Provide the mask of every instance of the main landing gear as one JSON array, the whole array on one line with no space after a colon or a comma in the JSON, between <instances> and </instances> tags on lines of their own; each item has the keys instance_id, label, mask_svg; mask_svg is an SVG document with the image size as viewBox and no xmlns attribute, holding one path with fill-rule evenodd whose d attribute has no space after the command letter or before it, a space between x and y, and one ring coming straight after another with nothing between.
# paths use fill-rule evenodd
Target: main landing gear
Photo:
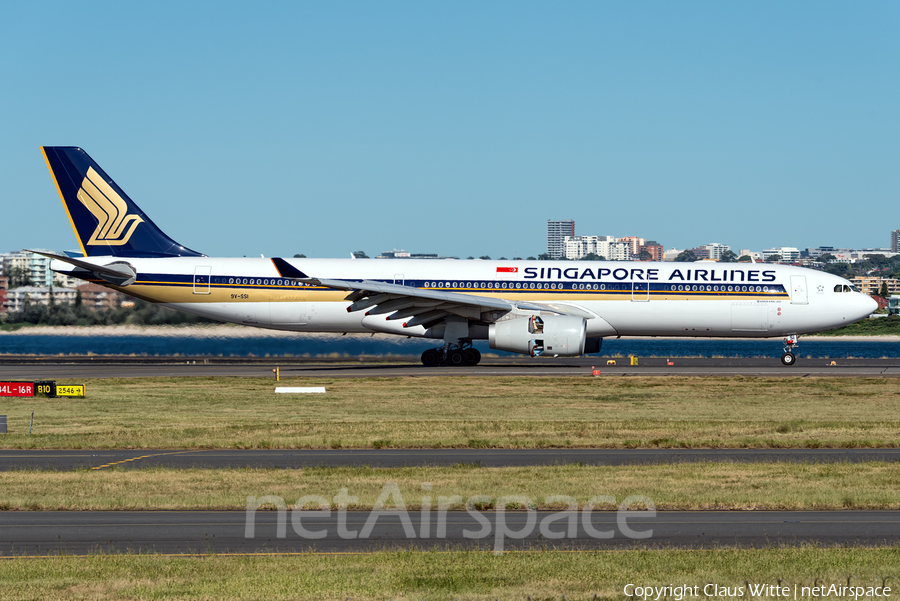
<instances>
[{"instance_id":1,"label":"main landing gear","mask_svg":"<svg viewBox=\"0 0 900 601\"><path fill-rule=\"evenodd\" d=\"M798 345L799 336L795 335L790 335L784 339L784 353L781 358L781 362L786 366L790 366L794 365L796 361L796 357L793 352L793 348Z\"/></svg>"},{"instance_id":2,"label":"main landing gear","mask_svg":"<svg viewBox=\"0 0 900 601\"><path fill-rule=\"evenodd\" d=\"M421 356L422 364L427 367L444 366L444 365L455 366L473 366L479 364L481 357L481 353L476 349L471 346L471 343L461 343L456 345L446 344L442 348L430 349L423 352Z\"/></svg>"}]
</instances>

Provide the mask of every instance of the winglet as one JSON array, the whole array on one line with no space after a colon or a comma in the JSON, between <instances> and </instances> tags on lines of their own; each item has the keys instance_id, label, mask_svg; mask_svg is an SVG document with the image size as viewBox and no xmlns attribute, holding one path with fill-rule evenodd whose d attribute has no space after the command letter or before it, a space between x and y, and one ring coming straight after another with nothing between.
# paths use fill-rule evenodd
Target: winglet
<instances>
[{"instance_id":1,"label":"winglet","mask_svg":"<svg viewBox=\"0 0 900 601\"><path fill-rule=\"evenodd\" d=\"M301 271L297 269L285 260L281 258L272 258L271 260L273 263L280 276L284 278L297 279L308 279L309 277Z\"/></svg>"}]
</instances>

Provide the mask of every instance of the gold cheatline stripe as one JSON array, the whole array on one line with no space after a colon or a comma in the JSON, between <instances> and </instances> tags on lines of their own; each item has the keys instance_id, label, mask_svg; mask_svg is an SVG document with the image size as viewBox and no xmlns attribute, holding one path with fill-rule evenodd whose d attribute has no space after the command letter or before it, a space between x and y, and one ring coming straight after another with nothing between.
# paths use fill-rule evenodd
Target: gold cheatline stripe
<instances>
[{"instance_id":1,"label":"gold cheatline stripe","mask_svg":"<svg viewBox=\"0 0 900 601\"><path fill-rule=\"evenodd\" d=\"M210 286L210 292L199 295L193 292L191 283L156 283L145 282L138 285L114 288L129 294L158 302L208 303L273 302L303 302L295 296L301 295L306 297L305 302L346 302L346 291L323 288L285 288L277 286L217 285ZM782 302L789 298L786 294L742 293L690 293L665 291L635 298L627 292L566 290L549 291L529 290L504 290L480 293L495 298L499 297L515 302L642 302L657 303L671 301L697 301L708 302L751 301L766 300ZM229 294L243 294L258 295L252 299L230 299ZM468 295L479 295L478 291L467 289L459 292Z\"/></svg>"},{"instance_id":2,"label":"gold cheatline stripe","mask_svg":"<svg viewBox=\"0 0 900 601\"><path fill-rule=\"evenodd\" d=\"M562 289L504 289L482 288L445 288L424 287L411 289L421 290L451 291L461 293L483 292L521 295L526 294L532 295L539 294L571 294L582 295L593 293L593 295L626 296L633 292L628 290ZM685 298L695 298L699 296L716 296L757 298L762 294L762 298L789 297L787 292L757 292L685 291L650 291L650 296L677 296ZM320 286L293 287L274 284L267 284L208 283L211 288L243 290L249 288L282 290L295 292L302 291L321 291L342 292L346 291ZM131 285L191 287L195 284L191 281L182 282L144 280L138 280Z\"/></svg>"},{"instance_id":3,"label":"gold cheatline stripe","mask_svg":"<svg viewBox=\"0 0 900 601\"><path fill-rule=\"evenodd\" d=\"M326 287L307 286L295 287L273 284L265 284L209 283L210 287L242 289L252 287L262 289L270 289L299 291L316 290L342 292L344 291ZM180 287L197 285L192 281L179 282L169 281L141 280L136 280L132 285L161 285L178 286ZM208 285L201 282L201 286Z\"/></svg>"}]
</instances>

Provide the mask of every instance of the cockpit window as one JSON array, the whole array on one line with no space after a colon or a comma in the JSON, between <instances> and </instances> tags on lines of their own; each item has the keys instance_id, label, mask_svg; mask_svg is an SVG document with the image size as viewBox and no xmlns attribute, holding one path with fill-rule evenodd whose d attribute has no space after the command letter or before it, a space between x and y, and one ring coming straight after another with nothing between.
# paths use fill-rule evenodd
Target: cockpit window
<instances>
[{"instance_id":1,"label":"cockpit window","mask_svg":"<svg viewBox=\"0 0 900 601\"><path fill-rule=\"evenodd\" d=\"M839 284L834 286L834 292L839 293L843 291L842 288L843 288L842 285Z\"/></svg>"},{"instance_id":2,"label":"cockpit window","mask_svg":"<svg viewBox=\"0 0 900 601\"><path fill-rule=\"evenodd\" d=\"M843 292L860 292L855 286L851 286L838 284L834 286L834 292L842 293Z\"/></svg>"},{"instance_id":3,"label":"cockpit window","mask_svg":"<svg viewBox=\"0 0 900 601\"><path fill-rule=\"evenodd\" d=\"M850 291L860 293L860 290L855 286L852 285L848 287ZM846 285L845 288L848 288Z\"/></svg>"}]
</instances>

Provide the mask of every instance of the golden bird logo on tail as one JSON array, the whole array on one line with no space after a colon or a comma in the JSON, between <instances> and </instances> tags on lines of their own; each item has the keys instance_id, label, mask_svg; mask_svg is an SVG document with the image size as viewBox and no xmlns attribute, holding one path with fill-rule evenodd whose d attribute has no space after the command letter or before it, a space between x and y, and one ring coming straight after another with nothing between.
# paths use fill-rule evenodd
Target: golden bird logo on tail
<instances>
[{"instance_id":1,"label":"golden bird logo on tail","mask_svg":"<svg viewBox=\"0 0 900 601\"><path fill-rule=\"evenodd\" d=\"M136 228L143 220L138 215L127 215L127 204L99 175L93 168L89 168L86 176L76 196L82 204L87 207L97 220L98 224L86 245L100 245L119 246L128 243Z\"/></svg>"}]
</instances>

